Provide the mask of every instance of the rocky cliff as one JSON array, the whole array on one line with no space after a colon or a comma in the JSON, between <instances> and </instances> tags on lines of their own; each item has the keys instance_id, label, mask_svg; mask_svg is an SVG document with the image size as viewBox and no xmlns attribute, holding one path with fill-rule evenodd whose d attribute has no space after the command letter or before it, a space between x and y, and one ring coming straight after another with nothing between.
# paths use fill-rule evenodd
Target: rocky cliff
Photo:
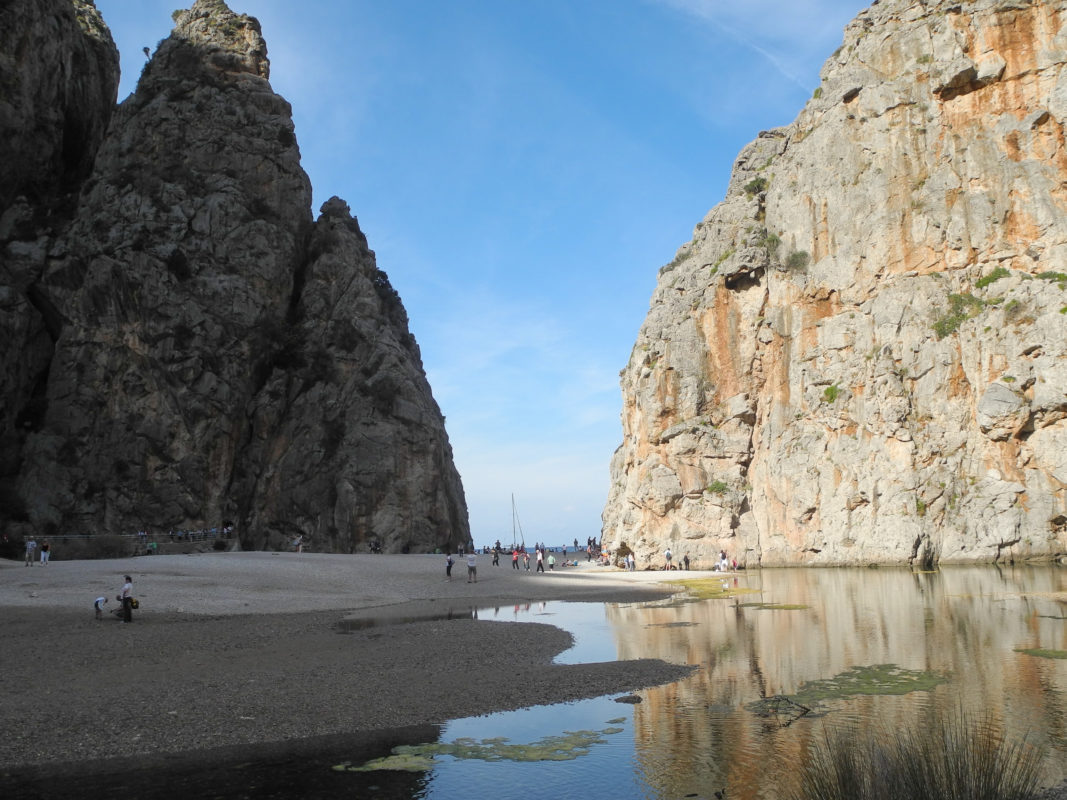
<instances>
[{"instance_id":1,"label":"rocky cliff","mask_svg":"<svg viewBox=\"0 0 1067 800\"><path fill-rule=\"evenodd\" d=\"M324 205L318 222L310 218L311 187L300 163L289 104L271 90L266 46L256 19L232 13L222 0L197 0L191 10L175 12L175 28L146 65L134 94L115 110L102 142L76 135L84 150L76 203L63 220L42 226L42 199L22 190L1 221L3 305L0 324L8 342L3 390L3 511L9 529L39 535L234 526L244 547L273 547L302 532L320 549L353 552L377 541L387 549L449 547L469 540L466 505L439 409L433 400L404 309L345 203L335 198ZM111 43L91 3L78 0L22 0L13 5L38 8L48 36L66 36L37 60L65 59L77 42L93 35ZM25 97L114 96L118 72L100 65L92 72L110 79L106 92L65 86L42 95L29 85ZM27 120L47 129L61 114L28 103ZM35 168L22 183L45 186L47 173ZM105 102L83 117L106 120L112 108ZM114 46L96 49L108 64L114 63ZM11 151L24 146L17 136L0 144Z\"/></svg>"},{"instance_id":2,"label":"rocky cliff","mask_svg":"<svg viewBox=\"0 0 1067 800\"><path fill-rule=\"evenodd\" d=\"M721 549L749 566L986 561L1059 557L1067 553L1067 314L1067 3L1057 0L881 0L846 28L843 45L825 64L816 94L790 126L762 133L738 155L726 198L706 216L660 275L650 309L622 378L624 439L613 460L602 538L610 548L626 542L642 564L660 564L665 547L705 564Z\"/></svg>"}]
</instances>

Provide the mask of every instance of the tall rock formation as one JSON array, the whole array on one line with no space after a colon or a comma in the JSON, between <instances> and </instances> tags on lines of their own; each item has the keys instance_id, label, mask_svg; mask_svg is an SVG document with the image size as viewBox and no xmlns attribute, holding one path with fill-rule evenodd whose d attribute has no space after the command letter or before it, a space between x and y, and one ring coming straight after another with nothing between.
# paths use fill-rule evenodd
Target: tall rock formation
<instances>
[{"instance_id":1,"label":"tall rock formation","mask_svg":"<svg viewBox=\"0 0 1067 800\"><path fill-rule=\"evenodd\" d=\"M722 548L748 566L982 561L1061 557L1067 551L1067 368L1067 4L1061 0L881 0L846 28L843 45L824 65L818 90L791 126L762 133L738 155L726 198L695 227L694 236L661 271L651 307L622 378L624 441L614 456L603 531L605 545L633 547L640 563L660 563L665 546L706 565Z\"/></svg>"},{"instance_id":2,"label":"tall rock formation","mask_svg":"<svg viewBox=\"0 0 1067 800\"><path fill-rule=\"evenodd\" d=\"M378 542L387 549L448 547L469 540L465 501L439 410L431 394L403 307L344 202L333 198L315 223L310 216L311 187L301 165L288 103L271 89L266 48L256 19L232 13L222 0L197 0L191 10L175 12L175 28L146 66L135 93L116 110L69 223L52 235L31 224L0 224L5 243L2 281L13 298L34 311L24 328L48 333L49 348L40 347L40 334L18 340L45 364L5 389L4 436L18 452L5 466L8 523L41 534L235 526L243 547L277 547L300 532L325 550L354 551ZM51 0L57 14L73 0Z\"/></svg>"}]
</instances>

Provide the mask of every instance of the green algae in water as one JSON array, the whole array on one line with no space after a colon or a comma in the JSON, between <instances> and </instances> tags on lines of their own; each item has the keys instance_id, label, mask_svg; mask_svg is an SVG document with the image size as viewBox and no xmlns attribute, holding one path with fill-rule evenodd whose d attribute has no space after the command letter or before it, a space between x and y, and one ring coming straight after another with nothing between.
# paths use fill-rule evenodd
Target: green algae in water
<instances>
[{"instance_id":1,"label":"green algae in water","mask_svg":"<svg viewBox=\"0 0 1067 800\"><path fill-rule=\"evenodd\" d=\"M688 627L696 626L698 623L688 622L672 622L668 623L659 623L647 625L644 627L651 628L665 628Z\"/></svg>"},{"instance_id":2,"label":"green algae in water","mask_svg":"<svg viewBox=\"0 0 1067 800\"><path fill-rule=\"evenodd\" d=\"M803 683L796 694L791 696L794 700L808 705L828 700L864 695L902 695L917 691L929 691L948 679L944 676L934 672L904 669L892 663L867 666L855 666L829 679L822 679Z\"/></svg>"},{"instance_id":3,"label":"green algae in water","mask_svg":"<svg viewBox=\"0 0 1067 800\"><path fill-rule=\"evenodd\" d=\"M1036 648L1015 648L1014 652L1017 652L1041 658L1054 659L1067 659L1067 651Z\"/></svg>"},{"instance_id":4,"label":"green algae in water","mask_svg":"<svg viewBox=\"0 0 1067 800\"><path fill-rule=\"evenodd\" d=\"M780 713L779 705L783 702L810 711L829 701L864 695L902 695L917 691L929 691L948 680L946 676L934 672L904 669L892 663L867 666L855 666L831 678L804 682L795 694L763 698L747 705L747 709L755 713L766 716Z\"/></svg>"},{"instance_id":5,"label":"green algae in water","mask_svg":"<svg viewBox=\"0 0 1067 800\"><path fill-rule=\"evenodd\" d=\"M368 772L380 770L429 771L437 765L439 757L447 756L462 760L481 760L489 762L509 761L518 762L568 761L588 754L593 745L607 742L606 736L624 732L624 727L612 726L599 731L587 731L565 732L561 735L544 737L532 743L512 744L505 737L477 740L470 738L461 738L449 743L442 742L417 745L405 745L394 748L391 755L354 766L347 762L333 766L332 770L350 772Z\"/></svg>"},{"instance_id":6,"label":"green algae in water","mask_svg":"<svg viewBox=\"0 0 1067 800\"><path fill-rule=\"evenodd\" d=\"M728 582L720 578L704 578L671 582L684 588L691 599L701 600L710 599L727 599L742 595L758 593L759 590L745 587L730 587Z\"/></svg>"}]
</instances>

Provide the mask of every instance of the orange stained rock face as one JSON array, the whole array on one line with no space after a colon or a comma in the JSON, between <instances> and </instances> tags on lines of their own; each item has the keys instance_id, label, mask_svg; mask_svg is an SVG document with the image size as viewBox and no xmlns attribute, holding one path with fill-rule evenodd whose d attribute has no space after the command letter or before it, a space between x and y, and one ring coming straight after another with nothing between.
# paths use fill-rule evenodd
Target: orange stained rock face
<instances>
[{"instance_id":1,"label":"orange stained rock face","mask_svg":"<svg viewBox=\"0 0 1067 800\"><path fill-rule=\"evenodd\" d=\"M1029 191L1025 189L1011 191L1009 197L1011 204L1011 208L1005 216L1003 232L1006 240L1022 250L1041 236L1042 230L1027 209L1032 206L1032 198Z\"/></svg>"},{"instance_id":2,"label":"orange stained rock face","mask_svg":"<svg viewBox=\"0 0 1067 800\"><path fill-rule=\"evenodd\" d=\"M817 202L809 195L805 195L801 200L809 210L811 227L813 238L813 251L811 255L812 261L817 262L827 256L832 254L832 242L829 224L828 202L825 198Z\"/></svg>"},{"instance_id":3,"label":"orange stained rock face","mask_svg":"<svg viewBox=\"0 0 1067 800\"><path fill-rule=\"evenodd\" d=\"M1025 9L1011 9L994 15L987 25L980 26L976 33L971 33L971 38L976 39L979 45L977 51L972 47L971 53L991 51L998 53L1006 62L1005 75L1010 76L1033 70L1037 67L1037 54L1040 48L1047 46L1059 32L1064 23L1049 5L1038 4ZM969 33L975 29L969 25Z\"/></svg>"},{"instance_id":4,"label":"orange stained rock face","mask_svg":"<svg viewBox=\"0 0 1067 800\"><path fill-rule=\"evenodd\" d=\"M674 369L663 363L653 370L654 379L656 383L655 395L660 409L659 414L661 423L668 427L676 414L679 386L678 376ZM663 362L668 362L669 350L663 356Z\"/></svg>"},{"instance_id":5,"label":"orange stained rock face","mask_svg":"<svg viewBox=\"0 0 1067 800\"><path fill-rule=\"evenodd\" d=\"M744 322L740 309L736 306L733 292L725 287L725 282L720 282L716 288L715 303L696 321L706 344L707 358L707 373L712 376L715 384L715 401L720 403L727 399L747 390L738 357L740 328Z\"/></svg>"},{"instance_id":6,"label":"orange stained rock face","mask_svg":"<svg viewBox=\"0 0 1067 800\"><path fill-rule=\"evenodd\" d=\"M790 365L792 358L792 340L777 336L771 342L761 348L760 355L762 370L762 384L759 388L759 397L760 419L767 419L769 414L774 414L780 424L785 422L785 418L791 402L790 373Z\"/></svg>"},{"instance_id":7,"label":"orange stained rock face","mask_svg":"<svg viewBox=\"0 0 1067 800\"><path fill-rule=\"evenodd\" d=\"M945 386L944 397L947 399L965 399L970 397L971 393L971 384L967 377L960 359L957 356L953 361Z\"/></svg>"},{"instance_id":8,"label":"orange stained rock face","mask_svg":"<svg viewBox=\"0 0 1067 800\"><path fill-rule=\"evenodd\" d=\"M990 443L990 447L984 460L987 469L997 469L1005 480L1025 483L1025 471L1019 462L1020 441L1013 436L1006 440Z\"/></svg>"}]
</instances>

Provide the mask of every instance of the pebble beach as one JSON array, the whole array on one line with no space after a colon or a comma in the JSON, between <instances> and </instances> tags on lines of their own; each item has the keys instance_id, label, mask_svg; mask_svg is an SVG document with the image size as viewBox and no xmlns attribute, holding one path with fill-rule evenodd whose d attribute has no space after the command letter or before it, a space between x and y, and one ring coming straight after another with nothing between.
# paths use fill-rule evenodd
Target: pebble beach
<instances>
[{"instance_id":1,"label":"pebble beach","mask_svg":"<svg viewBox=\"0 0 1067 800\"><path fill-rule=\"evenodd\" d=\"M352 555L258 552L172 555L113 560L52 561L47 567L0 561L0 603L5 619L0 665L4 678L0 708L0 756L5 778L39 772L74 775L108 769L115 759L137 760L270 744L282 746L325 736L362 734L616 692L631 692L679 679L691 669L653 659L576 665L553 665L553 658L571 645L571 635L549 624L471 619L470 609L543 601L634 602L668 596L667 572L626 573L588 563L543 574L513 570L506 560L492 568L489 556L479 556L478 582L467 582L465 561L458 557L451 582L445 579L444 555ZM105 595L110 610L127 573L140 604L130 625L109 613L95 620L92 600Z\"/></svg>"}]
</instances>

